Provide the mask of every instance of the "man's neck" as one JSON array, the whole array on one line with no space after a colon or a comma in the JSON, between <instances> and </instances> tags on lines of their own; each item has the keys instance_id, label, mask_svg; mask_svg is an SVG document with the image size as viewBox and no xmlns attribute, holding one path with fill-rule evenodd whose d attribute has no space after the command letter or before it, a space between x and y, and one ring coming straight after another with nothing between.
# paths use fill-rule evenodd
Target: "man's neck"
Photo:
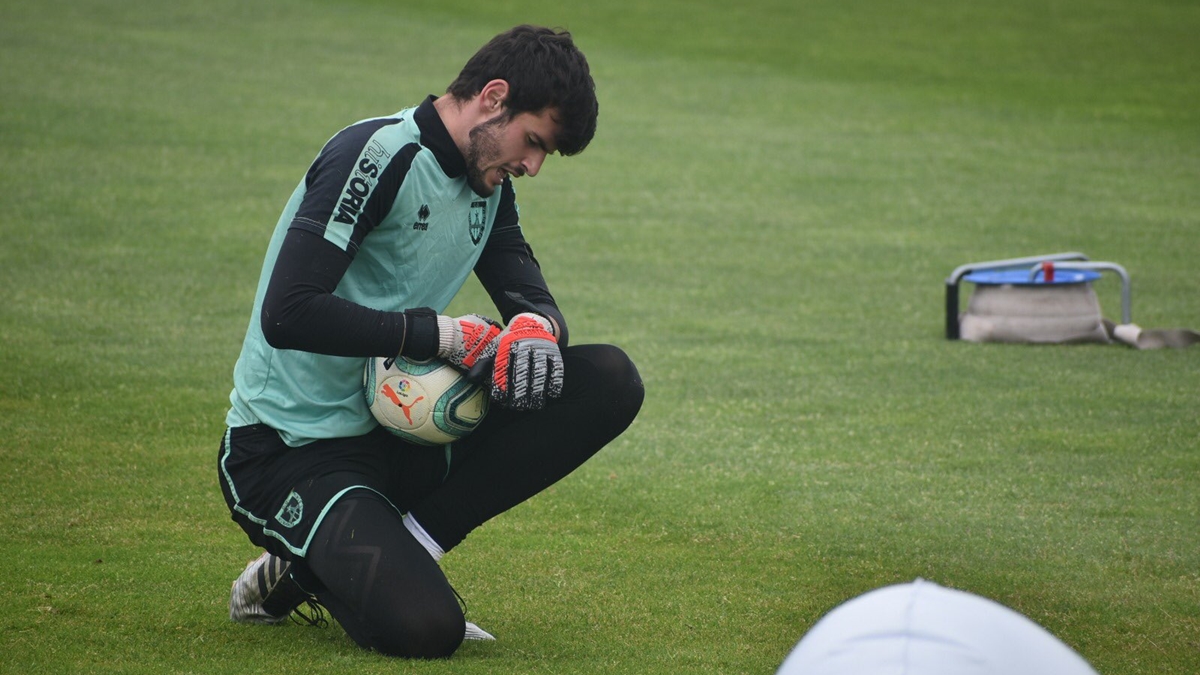
<instances>
[{"instance_id":1,"label":"man's neck","mask_svg":"<svg viewBox=\"0 0 1200 675\"><path fill-rule=\"evenodd\" d=\"M471 112L471 102L462 102L447 93L434 100L433 105L450 136L461 153L465 156L469 141L469 132L478 122L474 121Z\"/></svg>"}]
</instances>

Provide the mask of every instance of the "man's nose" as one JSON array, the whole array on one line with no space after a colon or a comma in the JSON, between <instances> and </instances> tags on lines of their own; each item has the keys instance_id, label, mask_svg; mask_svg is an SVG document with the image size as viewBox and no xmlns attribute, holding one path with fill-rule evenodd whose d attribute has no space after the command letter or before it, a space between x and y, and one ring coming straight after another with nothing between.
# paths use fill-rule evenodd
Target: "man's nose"
<instances>
[{"instance_id":1,"label":"man's nose","mask_svg":"<svg viewBox=\"0 0 1200 675\"><path fill-rule=\"evenodd\" d=\"M532 177L537 175L545 159L546 155L545 151L537 150L527 157L522 162L522 166L525 170L525 174Z\"/></svg>"}]
</instances>

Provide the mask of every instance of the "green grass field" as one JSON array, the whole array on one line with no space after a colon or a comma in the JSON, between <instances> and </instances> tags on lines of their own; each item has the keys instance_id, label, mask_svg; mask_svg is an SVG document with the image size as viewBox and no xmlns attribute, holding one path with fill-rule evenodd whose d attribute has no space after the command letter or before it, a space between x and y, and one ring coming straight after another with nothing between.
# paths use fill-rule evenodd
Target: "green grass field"
<instances>
[{"instance_id":1,"label":"green grass field","mask_svg":"<svg viewBox=\"0 0 1200 675\"><path fill-rule=\"evenodd\" d=\"M1200 326L1200 4L1175 0L842 1L721 0L597 3L340 0L299 2L0 0L0 601L0 673L770 673L823 613L871 588L921 577L990 597L1030 616L1075 648L1104 675L1200 671L1200 349L1141 353L1119 346L1037 347L965 344L943 340L942 279L962 262L1072 250L1123 264L1133 275L1134 320L1145 327ZM500 637L494 644L468 644L449 662L397 662L359 651L339 629L239 627L226 619L229 583L256 552L228 518L214 475L230 383L263 253L278 212L324 140L349 122L398 110L444 89L470 54L493 34L525 20L569 27L591 60L601 97L600 133L581 157L551 159L538 179L518 181L524 226L578 341L614 341L634 356L647 386L647 402L633 428L573 476L480 529L443 561L475 621ZM1119 283L1096 284L1107 316L1119 317ZM472 282L453 308L488 311L485 294Z\"/></svg>"}]
</instances>

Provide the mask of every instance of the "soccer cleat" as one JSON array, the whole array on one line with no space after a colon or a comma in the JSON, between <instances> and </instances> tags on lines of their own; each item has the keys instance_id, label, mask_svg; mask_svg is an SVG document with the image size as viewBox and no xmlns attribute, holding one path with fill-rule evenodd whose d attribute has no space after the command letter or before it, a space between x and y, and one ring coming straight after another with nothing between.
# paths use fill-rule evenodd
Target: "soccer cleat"
<instances>
[{"instance_id":1,"label":"soccer cleat","mask_svg":"<svg viewBox=\"0 0 1200 675\"><path fill-rule=\"evenodd\" d=\"M493 641L497 639L494 636L481 628L472 622L466 622L465 629L464 640L479 641Z\"/></svg>"},{"instance_id":2,"label":"soccer cleat","mask_svg":"<svg viewBox=\"0 0 1200 675\"><path fill-rule=\"evenodd\" d=\"M249 563L233 584L230 599L230 619L235 622L261 624L278 624L286 621L293 611L313 598L302 590L289 574L291 563L269 553L264 552L260 557Z\"/></svg>"},{"instance_id":3,"label":"soccer cleat","mask_svg":"<svg viewBox=\"0 0 1200 675\"><path fill-rule=\"evenodd\" d=\"M465 624L464 641L495 641L496 639L493 635L468 620ZM452 586L451 590L454 594L462 607L464 614L467 609L465 600Z\"/></svg>"}]
</instances>

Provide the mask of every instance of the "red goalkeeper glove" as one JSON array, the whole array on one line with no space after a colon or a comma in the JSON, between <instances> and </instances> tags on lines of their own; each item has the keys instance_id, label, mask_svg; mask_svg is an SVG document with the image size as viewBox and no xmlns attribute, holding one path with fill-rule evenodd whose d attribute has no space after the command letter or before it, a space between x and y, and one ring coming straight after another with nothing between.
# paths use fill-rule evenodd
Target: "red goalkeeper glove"
<instances>
[{"instance_id":1,"label":"red goalkeeper glove","mask_svg":"<svg viewBox=\"0 0 1200 675\"><path fill-rule=\"evenodd\" d=\"M562 356L550 321L544 317L534 313L522 313L514 317L496 339L495 359L492 370L491 396L499 405L516 410L537 410L544 407L548 399L562 395L564 372Z\"/></svg>"},{"instance_id":2,"label":"red goalkeeper glove","mask_svg":"<svg viewBox=\"0 0 1200 675\"><path fill-rule=\"evenodd\" d=\"M479 361L491 358L496 352L498 344L496 340L501 333L500 324L475 313L455 318L444 316L437 316L439 347L436 355L466 372Z\"/></svg>"}]
</instances>

